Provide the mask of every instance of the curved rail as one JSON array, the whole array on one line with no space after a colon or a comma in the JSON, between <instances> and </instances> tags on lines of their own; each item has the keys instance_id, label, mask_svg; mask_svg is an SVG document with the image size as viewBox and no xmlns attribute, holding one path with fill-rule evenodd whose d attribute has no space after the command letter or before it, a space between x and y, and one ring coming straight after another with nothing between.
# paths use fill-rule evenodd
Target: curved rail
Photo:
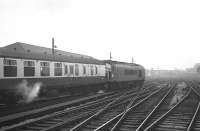
<instances>
[{"instance_id":1,"label":"curved rail","mask_svg":"<svg viewBox=\"0 0 200 131\"><path fill-rule=\"evenodd\" d=\"M98 124L96 123L104 123L111 118L113 118L113 116L115 116L121 113L122 112L128 107L133 104L136 100L137 98L137 100L141 99L146 96L149 92L148 90L144 89L140 94L140 96L139 97L139 93L137 93L133 96L129 98L129 100L124 104L126 105L122 105L116 104L118 105L111 105L114 103L109 104L103 109L98 112L87 119L74 127L75 128L70 129L70 131L81 130L83 128L89 128L93 130L96 128L98 128ZM120 101L115 101L115 103L118 102Z\"/></svg>"},{"instance_id":2,"label":"curved rail","mask_svg":"<svg viewBox=\"0 0 200 131\"><path fill-rule=\"evenodd\" d=\"M118 120L123 116L124 112L123 112L118 115L114 117L105 123L100 126L96 129L95 130L95 131L106 130L106 129L112 127L109 125L113 125L114 127L113 123L117 122L117 120ZM138 102L134 105L127 109L125 112L135 108L139 106L139 105L143 103L151 97L157 93L160 92L161 89L164 89L162 88L158 89L160 90L155 91L140 101Z\"/></svg>"},{"instance_id":3,"label":"curved rail","mask_svg":"<svg viewBox=\"0 0 200 131\"><path fill-rule=\"evenodd\" d=\"M167 118L168 118L168 116L172 115L172 114L176 109L181 111L178 112L186 113L185 114L186 116L186 114L191 115L190 112L191 114L192 112L190 108L190 111L186 110L185 112L184 107L187 107L183 105L188 103L187 98L189 99L189 98L193 100L193 98L192 98L194 93L192 94L191 95L192 90L191 87L187 95L185 96L184 97L181 101L179 101L176 105L163 115L157 119L143 131L153 130L156 127L158 127L158 124L162 122L161 121ZM176 119L177 121L179 116L180 118L180 114L176 114L175 112L174 117L168 119L170 120L167 121L171 121L173 124L173 120L175 120ZM163 130L161 129L165 128L169 128L173 125L164 125L166 126L162 125L163 126L159 125L159 129ZM181 130L185 129L185 127L177 126L175 126L174 129L178 130L182 129ZM181 106L182 104L183 108L177 108ZM185 119L185 123L188 122L188 118L187 117L187 122ZM189 114L187 113L188 111L190 113ZM190 103L191 105L191 102Z\"/></svg>"}]
</instances>

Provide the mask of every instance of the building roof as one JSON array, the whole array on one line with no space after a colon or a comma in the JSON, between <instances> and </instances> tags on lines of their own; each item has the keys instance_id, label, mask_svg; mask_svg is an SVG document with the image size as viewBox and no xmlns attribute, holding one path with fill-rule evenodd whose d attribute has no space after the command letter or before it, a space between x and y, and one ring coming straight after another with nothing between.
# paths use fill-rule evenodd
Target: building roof
<instances>
[{"instance_id":1,"label":"building roof","mask_svg":"<svg viewBox=\"0 0 200 131\"><path fill-rule=\"evenodd\" d=\"M73 53L68 52L55 49L54 51L55 53L53 54L51 48L42 47L28 44L19 42L16 42L16 43L0 48L0 57L9 57L13 58L32 59L40 60L55 61L59 61L75 63L95 64L103 64L103 62L92 57L85 55L84 55Z\"/></svg>"},{"instance_id":2,"label":"building roof","mask_svg":"<svg viewBox=\"0 0 200 131\"><path fill-rule=\"evenodd\" d=\"M130 63L117 61L109 60L104 60L104 62L112 64L112 63L115 64L124 64L128 65L126 64L133 66L141 66L135 63Z\"/></svg>"}]
</instances>

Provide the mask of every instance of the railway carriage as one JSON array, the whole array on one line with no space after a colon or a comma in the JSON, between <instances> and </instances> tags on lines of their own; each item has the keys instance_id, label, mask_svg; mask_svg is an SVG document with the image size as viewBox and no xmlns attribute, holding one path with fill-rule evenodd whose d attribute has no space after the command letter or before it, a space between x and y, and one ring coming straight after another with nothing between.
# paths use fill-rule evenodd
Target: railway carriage
<instances>
[{"instance_id":1,"label":"railway carriage","mask_svg":"<svg viewBox=\"0 0 200 131\"><path fill-rule=\"evenodd\" d=\"M105 66L103 62L88 56L71 53L58 50L55 50L55 54L52 54L52 50L49 48L40 47L17 42L13 44L7 46L0 49L0 88L1 96L7 96L12 93L16 92L16 86L20 84L23 80L27 81L28 85L33 85L38 82L42 83L41 93L54 90L54 92L65 89L72 90L71 88L74 87L90 85L105 83ZM83 91L87 89L84 88L79 88Z\"/></svg>"},{"instance_id":2,"label":"railway carriage","mask_svg":"<svg viewBox=\"0 0 200 131\"><path fill-rule=\"evenodd\" d=\"M59 50L53 50L50 48L46 48L27 44L18 42L13 44L0 48L0 100L16 98L16 94L19 86L24 86L28 87L33 88L35 84L40 83L41 85L40 91L40 95L60 95L63 91L67 91L72 94L77 92L94 91L101 89L108 89L108 87L112 88L114 86L105 86L108 85L114 85L116 88L116 84L128 82L133 84L142 84L144 80L144 68L139 65L131 63L126 63L108 60L109 61L101 61L89 56L72 53L67 52Z\"/></svg>"}]
</instances>

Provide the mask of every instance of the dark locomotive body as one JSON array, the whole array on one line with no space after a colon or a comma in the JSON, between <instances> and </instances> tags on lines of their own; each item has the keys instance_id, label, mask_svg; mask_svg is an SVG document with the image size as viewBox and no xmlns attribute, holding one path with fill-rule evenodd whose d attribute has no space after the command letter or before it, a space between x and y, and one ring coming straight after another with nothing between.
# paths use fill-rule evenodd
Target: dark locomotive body
<instances>
[{"instance_id":1,"label":"dark locomotive body","mask_svg":"<svg viewBox=\"0 0 200 131\"><path fill-rule=\"evenodd\" d=\"M105 61L104 61L106 65L106 73L107 79L109 84L112 85L114 84L115 86L118 85L124 87L130 86L131 87L140 87L142 86L145 79L145 68L140 65L133 63L128 63L115 61L107 60Z\"/></svg>"},{"instance_id":2,"label":"dark locomotive body","mask_svg":"<svg viewBox=\"0 0 200 131\"><path fill-rule=\"evenodd\" d=\"M66 52L58 50L54 50L52 54L52 49L17 42L13 44L0 48L0 99L2 100L9 99L14 96L15 98L17 87L26 80L27 87L32 87L36 83L41 83L40 94L45 95L51 94L58 95L66 90L69 94L78 93L76 92L95 91L100 89L105 90L123 86L115 86L124 83L128 83L132 85L142 85L145 78L144 72L144 68L142 66L132 63L126 63L114 61L106 60L108 61L101 61L89 56Z\"/></svg>"}]
</instances>

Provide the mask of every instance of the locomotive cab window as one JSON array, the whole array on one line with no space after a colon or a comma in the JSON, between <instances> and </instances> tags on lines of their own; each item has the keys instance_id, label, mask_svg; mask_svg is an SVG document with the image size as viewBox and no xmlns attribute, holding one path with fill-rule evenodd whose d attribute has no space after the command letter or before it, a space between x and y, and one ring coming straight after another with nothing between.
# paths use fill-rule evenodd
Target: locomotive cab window
<instances>
[{"instance_id":1,"label":"locomotive cab window","mask_svg":"<svg viewBox=\"0 0 200 131\"><path fill-rule=\"evenodd\" d=\"M50 74L50 66L49 62L40 62L40 75L43 76L49 76Z\"/></svg>"},{"instance_id":2,"label":"locomotive cab window","mask_svg":"<svg viewBox=\"0 0 200 131\"><path fill-rule=\"evenodd\" d=\"M124 74L127 75L134 75L138 73L136 72L138 71L134 70L125 69Z\"/></svg>"},{"instance_id":3,"label":"locomotive cab window","mask_svg":"<svg viewBox=\"0 0 200 131\"><path fill-rule=\"evenodd\" d=\"M17 61L16 60L8 59L4 59L4 76L7 77L16 77L17 75Z\"/></svg>"},{"instance_id":4,"label":"locomotive cab window","mask_svg":"<svg viewBox=\"0 0 200 131\"><path fill-rule=\"evenodd\" d=\"M24 61L24 76L35 76L35 65L34 61Z\"/></svg>"},{"instance_id":5,"label":"locomotive cab window","mask_svg":"<svg viewBox=\"0 0 200 131\"><path fill-rule=\"evenodd\" d=\"M54 63L54 75L57 76L62 76L62 63Z\"/></svg>"}]
</instances>

